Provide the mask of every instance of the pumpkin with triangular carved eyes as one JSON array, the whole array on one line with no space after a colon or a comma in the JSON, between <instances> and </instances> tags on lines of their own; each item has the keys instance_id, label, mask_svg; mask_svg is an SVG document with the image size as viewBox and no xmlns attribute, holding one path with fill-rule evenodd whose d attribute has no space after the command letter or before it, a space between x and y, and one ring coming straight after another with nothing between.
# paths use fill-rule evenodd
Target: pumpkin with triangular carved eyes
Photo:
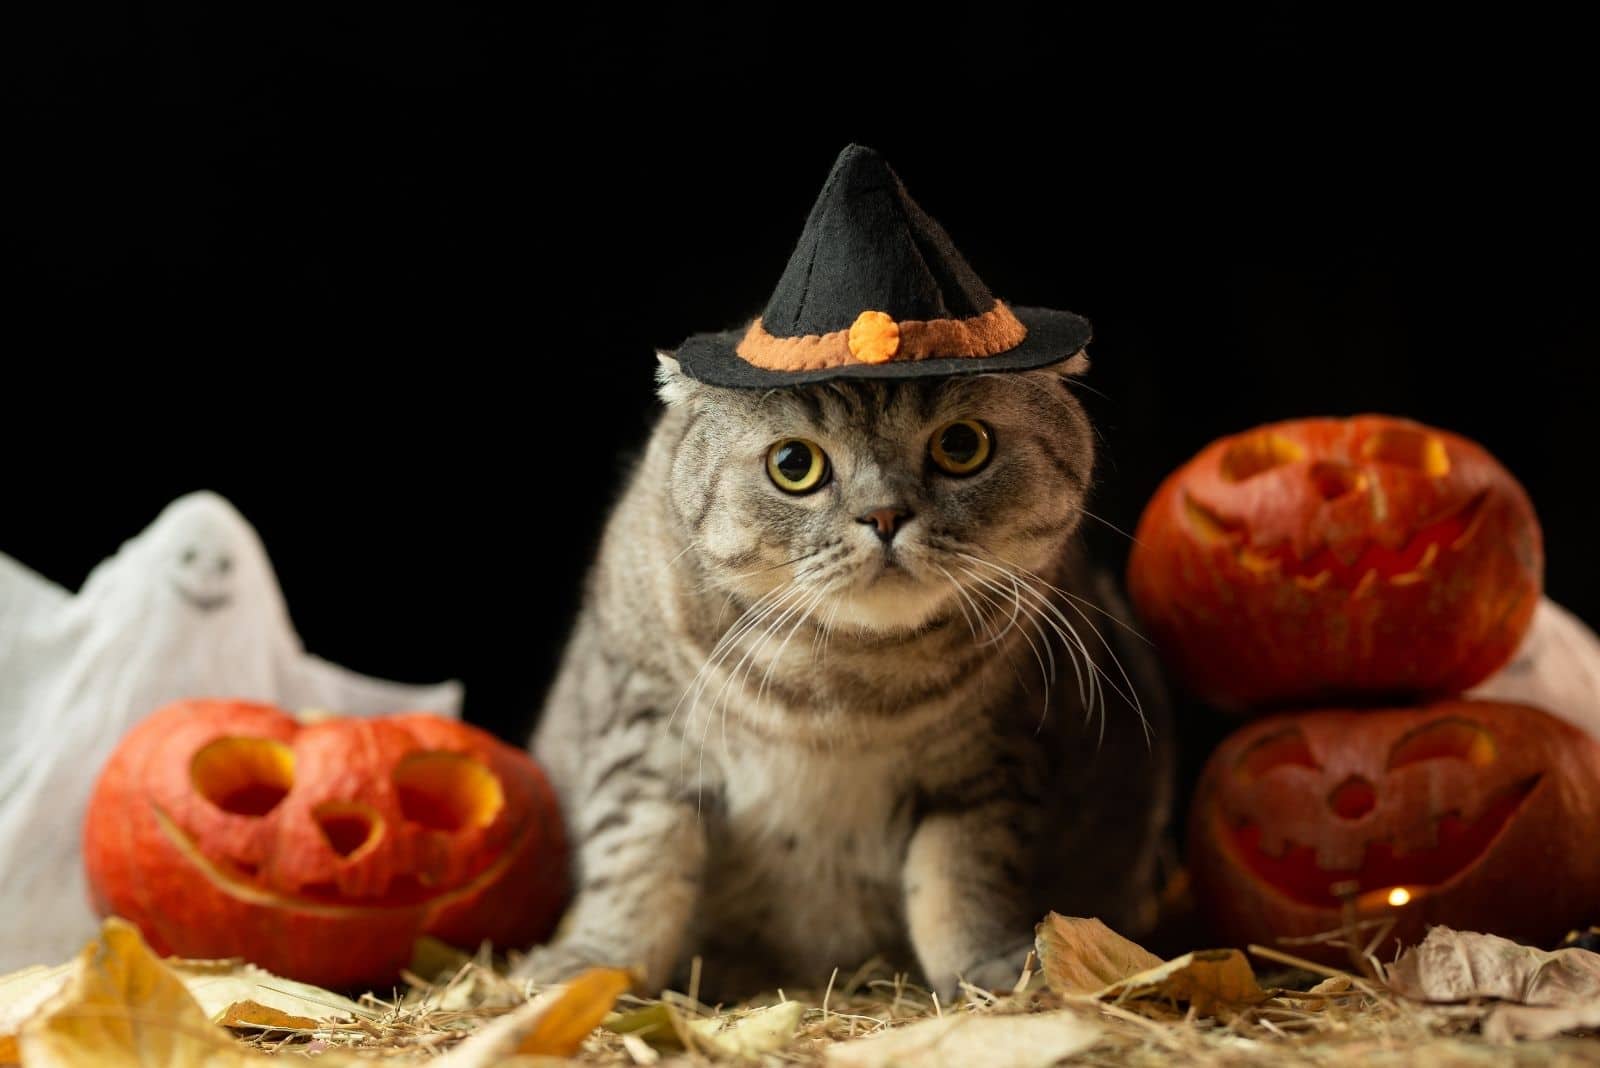
<instances>
[{"instance_id":1,"label":"pumpkin with triangular carved eyes","mask_svg":"<svg viewBox=\"0 0 1600 1068\"><path fill-rule=\"evenodd\" d=\"M1465 691L1508 662L1528 628L1542 585L1542 539L1524 489L1488 452L1466 438L1404 419L1370 415L1344 419L1303 419L1264 426L1213 443L1165 480L1141 517L1130 559L1129 586L1136 608L1170 666L1193 693L1215 707L1232 710L1385 698L1398 701Z\"/></svg>"},{"instance_id":2,"label":"pumpkin with triangular carved eyes","mask_svg":"<svg viewBox=\"0 0 1600 1068\"><path fill-rule=\"evenodd\" d=\"M1591 922L1600 903L1600 853L1593 840L1600 823L1600 742L1545 713L1522 705L1454 699L1418 708L1300 713L1258 719L1228 737L1206 764L1191 810L1188 857L1198 899L1224 944L1270 943L1278 937L1311 936L1362 923L1363 940L1379 933L1378 924L1395 921L1384 945L1415 943L1433 923L1548 944L1570 929ZM1296 947L1296 953L1347 961L1345 951L1312 945Z\"/></svg>"},{"instance_id":3,"label":"pumpkin with triangular carved eyes","mask_svg":"<svg viewBox=\"0 0 1600 1068\"><path fill-rule=\"evenodd\" d=\"M85 859L96 906L135 922L157 952L203 958L241 956L280 974L332 987L380 984L396 979L422 933L471 949L486 939L503 948L522 947L550 933L567 893L567 849L556 800L540 769L527 755L468 725L423 713L302 724L276 708L237 701L191 700L170 705L142 721L121 742L97 782L85 828Z\"/></svg>"}]
</instances>

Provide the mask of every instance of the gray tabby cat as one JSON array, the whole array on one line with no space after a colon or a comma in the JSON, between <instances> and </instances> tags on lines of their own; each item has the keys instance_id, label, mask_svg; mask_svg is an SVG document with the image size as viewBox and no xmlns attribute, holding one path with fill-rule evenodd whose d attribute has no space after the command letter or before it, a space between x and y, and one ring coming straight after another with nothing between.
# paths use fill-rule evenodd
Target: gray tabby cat
<instances>
[{"instance_id":1,"label":"gray tabby cat","mask_svg":"<svg viewBox=\"0 0 1600 1068\"><path fill-rule=\"evenodd\" d=\"M1088 367L1083 353L1045 370L902 380L852 379L764 391L721 388L688 378L664 355L658 378L667 408L607 528L579 619L533 744L562 798L576 850L577 897L557 939L524 962L523 974L551 981L593 963L639 966L652 990L681 977L693 956L703 957L702 989L717 997L826 981L875 955L920 974L948 997L963 979L980 986L1011 987L1046 909L1093 916L1135 935L1153 919L1157 846L1168 813L1172 770L1165 709L1142 651L1110 617L1126 618L1111 581L1081 558L1073 544L1094 464L1092 425L1068 385Z\"/></svg>"}]
</instances>

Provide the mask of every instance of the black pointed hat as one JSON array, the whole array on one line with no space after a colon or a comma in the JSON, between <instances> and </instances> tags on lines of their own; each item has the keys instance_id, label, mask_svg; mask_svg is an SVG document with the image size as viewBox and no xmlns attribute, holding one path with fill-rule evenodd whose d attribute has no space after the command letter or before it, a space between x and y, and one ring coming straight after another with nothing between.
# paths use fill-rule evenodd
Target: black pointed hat
<instances>
[{"instance_id":1,"label":"black pointed hat","mask_svg":"<svg viewBox=\"0 0 1600 1068\"><path fill-rule=\"evenodd\" d=\"M675 353L686 375L711 384L739 388L766 388L843 377L923 377L1038 368L1078 353L1091 338L1090 323L1074 313L1038 308L1013 308L996 299L959 253L944 230L915 203L884 159L869 148L850 144L840 154L809 215L796 248L762 315L743 330L691 336Z\"/></svg>"}]
</instances>

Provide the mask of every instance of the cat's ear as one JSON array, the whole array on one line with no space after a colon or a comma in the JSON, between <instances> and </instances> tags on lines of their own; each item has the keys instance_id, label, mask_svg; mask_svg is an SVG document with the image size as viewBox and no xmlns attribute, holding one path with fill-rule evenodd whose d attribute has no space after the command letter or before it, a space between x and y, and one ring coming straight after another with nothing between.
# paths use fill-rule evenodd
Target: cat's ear
<instances>
[{"instance_id":1,"label":"cat's ear","mask_svg":"<svg viewBox=\"0 0 1600 1068\"><path fill-rule=\"evenodd\" d=\"M1064 378L1071 377L1080 377L1086 374L1090 368L1090 362L1086 352L1080 350L1067 359L1058 363L1050 365L1044 369Z\"/></svg>"},{"instance_id":2,"label":"cat's ear","mask_svg":"<svg viewBox=\"0 0 1600 1068\"><path fill-rule=\"evenodd\" d=\"M658 367L656 372L657 392L662 401L670 406L683 405L689 403L697 392L697 383L684 374L678 361L669 352L658 350L656 354L658 361Z\"/></svg>"}]
</instances>

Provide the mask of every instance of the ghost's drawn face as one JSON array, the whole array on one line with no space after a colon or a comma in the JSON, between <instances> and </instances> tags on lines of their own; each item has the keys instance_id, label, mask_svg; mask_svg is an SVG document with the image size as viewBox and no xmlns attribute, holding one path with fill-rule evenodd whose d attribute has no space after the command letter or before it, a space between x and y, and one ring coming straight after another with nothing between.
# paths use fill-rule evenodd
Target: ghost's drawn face
<instances>
[{"instance_id":1,"label":"ghost's drawn face","mask_svg":"<svg viewBox=\"0 0 1600 1068\"><path fill-rule=\"evenodd\" d=\"M232 555L224 548L195 542L182 548L173 568L172 587L181 599L200 611L208 613L225 607L232 602L234 594L231 584L234 562Z\"/></svg>"},{"instance_id":2,"label":"ghost's drawn face","mask_svg":"<svg viewBox=\"0 0 1600 1068\"><path fill-rule=\"evenodd\" d=\"M234 616L248 608L249 617L282 615L282 603L273 571L257 534L230 503L212 492L198 492L185 495L168 506L148 529L98 569L84 588L96 600L142 605L138 610L174 621Z\"/></svg>"}]
</instances>

